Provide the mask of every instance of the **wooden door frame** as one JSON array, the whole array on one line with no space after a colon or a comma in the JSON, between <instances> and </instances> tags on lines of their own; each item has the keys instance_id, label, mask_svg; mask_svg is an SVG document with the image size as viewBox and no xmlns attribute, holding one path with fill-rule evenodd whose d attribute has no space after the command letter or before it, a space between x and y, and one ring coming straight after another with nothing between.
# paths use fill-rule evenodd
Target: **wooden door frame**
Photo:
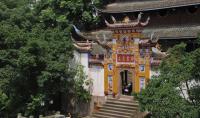
<instances>
[{"instance_id":1,"label":"wooden door frame","mask_svg":"<svg viewBox=\"0 0 200 118\"><path fill-rule=\"evenodd\" d=\"M122 95L121 90L122 92L121 78L122 80L120 73L124 71L125 70L127 70L133 74L131 75L133 75L131 79L132 81L132 92L134 92L134 88L135 84L134 86L135 82L135 78L134 80L135 76L135 68L131 67L118 67L117 70L118 77L117 75L118 79L117 77L118 81L118 96L121 96Z\"/></svg>"}]
</instances>

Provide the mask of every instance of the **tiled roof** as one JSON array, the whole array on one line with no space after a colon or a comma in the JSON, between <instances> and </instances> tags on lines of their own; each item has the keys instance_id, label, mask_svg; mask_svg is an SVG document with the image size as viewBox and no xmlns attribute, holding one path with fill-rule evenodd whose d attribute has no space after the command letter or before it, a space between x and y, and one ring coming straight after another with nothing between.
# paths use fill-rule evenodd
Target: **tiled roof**
<instances>
[{"instance_id":1,"label":"tiled roof","mask_svg":"<svg viewBox=\"0 0 200 118\"><path fill-rule=\"evenodd\" d=\"M197 38L199 33L200 33L200 25L198 24L196 25L176 26L160 27L148 27L144 28L143 33L144 37L149 38L151 35L151 33L155 33L155 35L159 36L160 39L174 39L191 38ZM95 35L102 34L100 35L99 36L101 40L102 38L102 42L104 37L103 37L102 33L105 33L106 40L108 40L112 39L112 32L108 31L108 29L104 29L106 30L95 31L97 32L87 33L88 38L89 37L93 37L94 38L97 36ZM86 34L85 32L84 34ZM103 31L105 32L102 32Z\"/></svg>"},{"instance_id":2,"label":"tiled roof","mask_svg":"<svg viewBox=\"0 0 200 118\"><path fill-rule=\"evenodd\" d=\"M118 2L109 4L104 8L106 9L101 10L102 12L113 13L132 12L145 11L159 9L172 8L186 6L194 5L198 5L200 4L200 0L147 0L149 1L145 0L147 1L138 1L122 2Z\"/></svg>"},{"instance_id":3,"label":"tiled roof","mask_svg":"<svg viewBox=\"0 0 200 118\"><path fill-rule=\"evenodd\" d=\"M190 38L197 38L199 33L200 33L200 25L197 25L193 26L186 26L172 27L168 27L152 28L145 28L143 32L144 34L144 36L149 37L152 32L154 32L156 36L157 35L158 35L160 39L175 39Z\"/></svg>"},{"instance_id":4,"label":"tiled roof","mask_svg":"<svg viewBox=\"0 0 200 118\"><path fill-rule=\"evenodd\" d=\"M91 54L96 55L94 54L98 54L101 55L106 53L106 50L104 48L97 44L93 44L92 47Z\"/></svg>"},{"instance_id":5,"label":"tiled roof","mask_svg":"<svg viewBox=\"0 0 200 118\"><path fill-rule=\"evenodd\" d=\"M101 39L100 40L104 41L105 40L111 40L112 38L112 31L111 31L107 29L102 29L104 30L100 30L89 32L85 33L87 32L83 32L83 34L86 38L90 39L97 38L97 37Z\"/></svg>"},{"instance_id":6,"label":"tiled roof","mask_svg":"<svg viewBox=\"0 0 200 118\"><path fill-rule=\"evenodd\" d=\"M144 28L143 33L145 38L150 38L151 34L154 32L156 36L159 36L159 39L175 39L192 38L197 38L199 33L200 33L200 25L192 25L188 26L183 26L165 27L147 28L149 27ZM99 36L102 41L104 37L105 36L101 35L105 33L105 35L106 39L110 41L110 40L112 36L112 32L107 29L103 30L97 31L96 32L84 33L87 37L89 37L95 38L97 36L95 35L102 34L100 35ZM100 45L94 44L93 43L91 53L94 54L105 54L106 50L102 47Z\"/></svg>"}]
</instances>

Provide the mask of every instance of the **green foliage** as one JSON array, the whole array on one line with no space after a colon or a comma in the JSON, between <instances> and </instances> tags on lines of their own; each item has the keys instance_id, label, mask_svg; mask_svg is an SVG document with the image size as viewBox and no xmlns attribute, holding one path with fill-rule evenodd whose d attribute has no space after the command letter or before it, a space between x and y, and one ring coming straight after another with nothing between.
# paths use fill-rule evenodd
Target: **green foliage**
<instances>
[{"instance_id":1,"label":"green foliage","mask_svg":"<svg viewBox=\"0 0 200 118\"><path fill-rule=\"evenodd\" d=\"M4 93L0 91L0 116L1 114L5 109L7 106L9 102L8 96Z\"/></svg>"},{"instance_id":2,"label":"green foliage","mask_svg":"<svg viewBox=\"0 0 200 118\"><path fill-rule=\"evenodd\" d=\"M96 6L94 7L101 8L105 7L106 4L110 3L110 0L92 0L94 5Z\"/></svg>"},{"instance_id":3,"label":"green foliage","mask_svg":"<svg viewBox=\"0 0 200 118\"><path fill-rule=\"evenodd\" d=\"M75 83L74 88L75 86L75 92L77 100L77 102L89 102L91 98L91 96L88 90L87 91L85 87L89 86L91 83L88 79L87 81L87 76L85 76L85 74L83 70L83 66L79 65L77 68L77 73L75 79Z\"/></svg>"},{"instance_id":4,"label":"green foliage","mask_svg":"<svg viewBox=\"0 0 200 118\"><path fill-rule=\"evenodd\" d=\"M99 20L97 19L100 19L92 14L96 11L94 11L94 7L91 3L90 1L84 0L41 0L41 2L38 2L38 5L36 5L36 14L39 14L40 22L42 22L47 25L45 26L52 27L57 27L57 26L63 29L70 25L68 24L73 24L82 28L86 29L90 29L94 27ZM95 0L95 5L99 5L99 1Z\"/></svg>"},{"instance_id":5,"label":"green foliage","mask_svg":"<svg viewBox=\"0 0 200 118\"><path fill-rule=\"evenodd\" d=\"M40 105L44 103L42 103L44 100L45 96L41 94L35 96L31 96L30 104L29 102L27 105L27 112L26 110L25 114L37 114L34 112L38 112L36 111L41 110L42 105Z\"/></svg>"},{"instance_id":6,"label":"green foliage","mask_svg":"<svg viewBox=\"0 0 200 118\"><path fill-rule=\"evenodd\" d=\"M153 117L164 117L162 118L175 117L179 114L181 117L186 118L197 118L199 114L199 105L200 107L199 100L199 95L200 97L199 90L199 86L198 84L194 85L191 85L192 82L196 82L195 83L199 82L199 66L197 65L199 62L200 48L199 48L194 51L190 52L186 52L186 44L181 43L181 44L175 46L169 50L169 54L162 62L159 69L161 73L162 74L158 77L153 78L148 84L146 89L141 92L141 93L136 95L136 97L139 101L140 105L142 111L148 111L152 113ZM183 87L185 90L186 93L184 93Z\"/></svg>"},{"instance_id":7,"label":"green foliage","mask_svg":"<svg viewBox=\"0 0 200 118\"><path fill-rule=\"evenodd\" d=\"M61 103L57 102L56 101L60 101L62 94L71 94L70 91L74 91L73 95L81 100L86 101L90 100L90 93L84 89L83 85L85 81L84 73L80 73L81 69L71 69L68 63L73 57L73 50L74 48L70 39L70 34L71 24L76 24L83 28L89 24L96 24L98 18L93 16L91 11L93 8L91 4L82 0L43 0L36 2L33 0L28 1L24 0L1 0L0 3L0 73L0 117L16 117L16 114L20 112L25 114L38 116L39 114L47 112L50 106L49 101L51 100L55 101L53 108L57 110L61 110ZM41 108L41 101L47 103ZM80 80L76 78L78 72ZM66 104L70 104L69 100Z\"/></svg>"}]
</instances>

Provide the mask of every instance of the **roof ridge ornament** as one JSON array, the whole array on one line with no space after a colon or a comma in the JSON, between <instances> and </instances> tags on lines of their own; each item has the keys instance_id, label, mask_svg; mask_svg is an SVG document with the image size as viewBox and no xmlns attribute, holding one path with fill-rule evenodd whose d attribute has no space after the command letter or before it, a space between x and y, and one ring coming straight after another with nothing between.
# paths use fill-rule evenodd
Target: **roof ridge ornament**
<instances>
[{"instance_id":1,"label":"roof ridge ornament","mask_svg":"<svg viewBox=\"0 0 200 118\"><path fill-rule=\"evenodd\" d=\"M141 22L140 25L143 26L147 26L149 24L150 18L149 16L145 22Z\"/></svg>"},{"instance_id":2,"label":"roof ridge ornament","mask_svg":"<svg viewBox=\"0 0 200 118\"><path fill-rule=\"evenodd\" d=\"M115 23L117 23L117 22L114 16L111 16L112 21Z\"/></svg>"},{"instance_id":3,"label":"roof ridge ornament","mask_svg":"<svg viewBox=\"0 0 200 118\"><path fill-rule=\"evenodd\" d=\"M80 32L80 30L74 25L72 25L76 32Z\"/></svg>"},{"instance_id":4,"label":"roof ridge ornament","mask_svg":"<svg viewBox=\"0 0 200 118\"><path fill-rule=\"evenodd\" d=\"M149 16L145 22L141 22L142 16L143 13L141 11L138 15L137 19L135 20L137 21L131 21L129 17L127 15L122 22L118 23L114 17L112 15L111 18L113 22L113 24L111 24L106 20L105 19L105 23L108 27L112 28L116 28L129 27L133 27L141 25L141 26L145 26L149 24L150 18Z\"/></svg>"},{"instance_id":5,"label":"roof ridge ornament","mask_svg":"<svg viewBox=\"0 0 200 118\"><path fill-rule=\"evenodd\" d=\"M141 12L138 14L137 21L140 22L142 18L142 14L144 13Z\"/></svg>"},{"instance_id":6,"label":"roof ridge ornament","mask_svg":"<svg viewBox=\"0 0 200 118\"><path fill-rule=\"evenodd\" d=\"M127 15L122 22L125 23L130 23L131 20L130 19Z\"/></svg>"}]
</instances>

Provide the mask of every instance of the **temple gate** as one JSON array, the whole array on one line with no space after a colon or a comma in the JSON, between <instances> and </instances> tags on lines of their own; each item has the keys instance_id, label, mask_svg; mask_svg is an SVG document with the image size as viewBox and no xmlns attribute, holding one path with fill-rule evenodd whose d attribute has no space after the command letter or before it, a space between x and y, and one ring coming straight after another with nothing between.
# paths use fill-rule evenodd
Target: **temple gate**
<instances>
[{"instance_id":1,"label":"temple gate","mask_svg":"<svg viewBox=\"0 0 200 118\"><path fill-rule=\"evenodd\" d=\"M140 14L139 15L137 21L133 22L127 17L125 17L124 21L117 23L113 16L112 18L115 24L110 24L106 21L105 21L107 25L113 32L113 36L111 50L111 56L105 59L104 60L104 68L105 72L104 76L105 76L104 80L105 84L104 88L105 92L106 95L111 94L115 96L115 95L119 95L124 94L123 90L124 91L126 87L131 85L132 89L130 93L134 92L138 93L139 92L143 89L150 78L150 63L151 49L151 45L150 45L144 42L148 42L150 40L143 39L142 32L142 30L143 26L147 25L149 20L149 17L146 22L142 23L141 23L139 18Z\"/></svg>"},{"instance_id":2,"label":"temple gate","mask_svg":"<svg viewBox=\"0 0 200 118\"><path fill-rule=\"evenodd\" d=\"M150 78L151 65L154 61L153 56L159 57L163 57L167 55L159 50L159 46L157 42L159 37L154 36L154 33L151 34L150 38L146 38L143 34L143 29L149 22L150 18L148 17L146 21L142 22L142 13L139 13L136 20L130 20L129 17L125 17L123 21L118 21L112 16L113 25L106 21L105 22L107 26L108 30L112 33L109 33L110 38L106 39L105 33L102 33L102 37L99 37L99 34L95 34L90 36L86 36L83 32L82 34L75 26L76 35L77 34L88 41L85 43L74 41L76 47L80 52L85 50L86 52L90 52L93 48L97 48L97 45L100 45L105 52L103 54L103 59L98 54L94 54L88 58L89 64L92 65L102 66L104 69L104 85L101 84L97 85L95 90L98 89L98 86L104 86L104 95L112 95L114 96L123 94L127 95L131 95L133 93L137 93L144 89Z\"/></svg>"}]
</instances>

